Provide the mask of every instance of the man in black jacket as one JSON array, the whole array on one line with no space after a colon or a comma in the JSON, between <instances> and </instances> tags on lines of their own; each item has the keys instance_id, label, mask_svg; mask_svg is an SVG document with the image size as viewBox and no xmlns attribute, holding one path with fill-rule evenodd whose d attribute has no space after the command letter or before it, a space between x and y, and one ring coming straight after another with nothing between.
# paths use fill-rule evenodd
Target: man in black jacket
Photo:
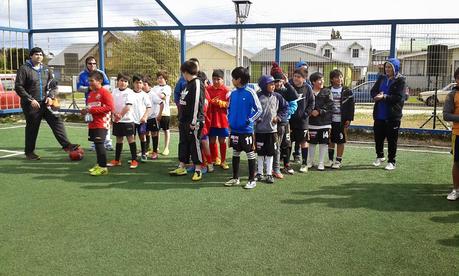
<instances>
[{"instance_id":1,"label":"man in black jacket","mask_svg":"<svg viewBox=\"0 0 459 276\"><path fill-rule=\"evenodd\" d=\"M26 119L25 138L25 155L28 160L38 160L41 158L35 153L36 141L42 118L44 117L53 132L55 137L65 151L76 149L79 146L70 143L67 137L63 123L60 117L54 114L50 109L54 102L57 91L57 83L53 78L53 74L47 67L42 64L43 58L43 49L36 47L30 50L30 59L18 69L15 84L15 90L21 99L21 106Z\"/></svg>"}]
</instances>

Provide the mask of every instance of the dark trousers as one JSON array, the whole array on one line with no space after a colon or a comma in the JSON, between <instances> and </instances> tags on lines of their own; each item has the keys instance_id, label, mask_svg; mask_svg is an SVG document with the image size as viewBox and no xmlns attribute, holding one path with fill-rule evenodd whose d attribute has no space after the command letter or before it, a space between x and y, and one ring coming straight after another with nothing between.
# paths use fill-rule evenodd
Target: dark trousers
<instances>
[{"instance_id":1,"label":"dark trousers","mask_svg":"<svg viewBox=\"0 0 459 276\"><path fill-rule=\"evenodd\" d=\"M68 140L63 122L59 116L54 114L50 111L48 109L45 103L40 103L40 109L37 110L33 109L29 103L21 105L26 119L25 138L25 153L28 154L34 152L36 146L36 142L41 122L43 118L45 119L52 130L54 135L56 139L63 148L69 146L70 144L69 140Z\"/></svg>"},{"instance_id":2,"label":"dark trousers","mask_svg":"<svg viewBox=\"0 0 459 276\"><path fill-rule=\"evenodd\" d=\"M376 153L378 158L384 158L384 141L387 137L388 149L388 162L395 163L395 160L397 148L397 144L400 125L400 120L395 121L375 120L374 123L374 133L375 147Z\"/></svg>"},{"instance_id":3,"label":"dark trousers","mask_svg":"<svg viewBox=\"0 0 459 276\"><path fill-rule=\"evenodd\" d=\"M191 155L191 159L196 166L202 164L203 160L202 156L200 142L201 144L201 127L191 130L188 124L179 123L179 144L178 148L179 152L179 161L184 163L188 163Z\"/></svg>"}]
</instances>

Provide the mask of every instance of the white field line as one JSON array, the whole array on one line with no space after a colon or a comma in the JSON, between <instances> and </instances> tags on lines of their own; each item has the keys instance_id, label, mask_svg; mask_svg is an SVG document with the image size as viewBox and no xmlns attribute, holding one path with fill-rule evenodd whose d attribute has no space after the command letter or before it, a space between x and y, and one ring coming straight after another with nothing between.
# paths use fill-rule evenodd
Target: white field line
<instances>
[{"instance_id":1,"label":"white field line","mask_svg":"<svg viewBox=\"0 0 459 276\"><path fill-rule=\"evenodd\" d=\"M11 153L3 156L0 156L0 158L6 158L14 156L21 155L23 154L23 152L15 151L5 150L1 150L0 148L0 152L2 152Z\"/></svg>"},{"instance_id":2,"label":"white field line","mask_svg":"<svg viewBox=\"0 0 459 276\"><path fill-rule=\"evenodd\" d=\"M23 128L26 126L24 125L16 125L18 126L13 126L0 128L0 130L14 129L17 128Z\"/></svg>"}]
</instances>

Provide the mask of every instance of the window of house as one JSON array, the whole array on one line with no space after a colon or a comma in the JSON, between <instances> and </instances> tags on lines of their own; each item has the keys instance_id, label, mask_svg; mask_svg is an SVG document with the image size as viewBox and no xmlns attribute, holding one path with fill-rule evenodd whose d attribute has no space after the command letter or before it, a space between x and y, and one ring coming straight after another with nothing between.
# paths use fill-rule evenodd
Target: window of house
<instances>
[{"instance_id":1,"label":"window of house","mask_svg":"<svg viewBox=\"0 0 459 276\"><path fill-rule=\"evenodd\" d=\"M425 61L423 60L408 60L403 63L402 71L404 75L413 76L420 76L425 75Z\"/></svg>"},{"instance_id":2,"label":"window of house","mask_svg":"<svg viewBox=\"0 0 459 276\"><path fill-rule=\"evenodd\" d=\"M452 71L452 75L454 78L454 73L457 68L459 68L459 60L455 60L454 62L454 66Z\"/></svg>"},{"instance_id":3,"label":"window of house","mask_svg":"<svg viewBox=\"0 0 459 276\"><path fill-rule=\"evenodd\" d=\"M359 58L359 49L352 49L352 58Z\"/></svg>"},{"instance_id":4,"label":"window of house","mask_svg":"<svg viewBox=\"0 0 459 276\"><path fill-rule=\"evenodd\" d=\"M324 52L324 56L327 57L331 57L331 49L325 49Z\"/></svg>"},{"instance_id":5,"label":"window of house","mask_svg":"<svg viewBox=\"0 0 459 276\"><path fill-rule=\"evenodd\" d=\"M108 58L112 57L113 55L112 47L107 47L106 49L106 53Z\"/></svg>"}]
</instances>

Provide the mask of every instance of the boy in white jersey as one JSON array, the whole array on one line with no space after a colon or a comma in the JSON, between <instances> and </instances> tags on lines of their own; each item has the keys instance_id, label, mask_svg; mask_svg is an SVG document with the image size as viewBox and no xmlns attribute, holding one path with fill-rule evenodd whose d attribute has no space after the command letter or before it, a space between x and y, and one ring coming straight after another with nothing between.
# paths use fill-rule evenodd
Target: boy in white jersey
<instances>
[{"instance_id":1,"label":"boy in white jersey","mask_svg":"<svg viewBox=\"0 0 459 276\"><path fill-rule=\"evenodd\" d=\"M151 87L152 81L149 76L143 76L143 91L147 93L151 103L151 111L148 117L147 124L147 136L147 140L150 136L152 140L152 148L151 159L154 160L158 159L158 148L159 136L158 138L159 130L159 123L161 120L161 116L164 106L163 100L160 97Z\"/></svg>"},{"instance_id":2,"label":"boy in white jersey","mask_svg":"<svg viewBox=\"0 0 459 276\"><path fill-rule=\"evenodd\" d=\"M146 152L146 143L147 121L148 117L150 113L151 107L151 103L148 94L143 91L143 83L142 76L134 73L133 80L133 89L134 93L133 108L133 115L135 126L135 131L139 136L140 143L141 147L141 156L140 161L145 163L147 159Z\"/></svg>"},{"instance_id":3,"label":"boy in white jersey","mask_svg":"<svg viewBox=\"0 0 459 276\"><path fill-rule=\"evenodd\" d=\"M123 146L123 137L126 137L129 145L131 156L131 161L130 168L133 169L137 168L138 164L136 158L135 128L133 114L133 102L134 92L128 87L129 83L129 76L119 73L117 77L117 88L114 89L112 93L114 101L114 111L112 115L113 127L113 135L116 136L115 159L109 162L106 166L112 167L117 166L121 166L121 159L120 159Z\"/></svg>"},{"instance_id":4,"label":"boy in white jersey","mask_svg":"<svg viewBox=\"0 0 459 276\"><path fill-rule=\"evenodd\" d=\"M160 114L160 120L158 120L159 124L159 129L162 129L164 134L164 149L162 154L166 156L169 155L170 132L169 128L170 120L170 99L172 91L170 86L167 84L168 76L168 72L164 70L161 70L156 73L157 81L157 85L153 87L152 92L155 92L162 100L164 104L163 110Z\"/></svg>"},{"instance_id":5,"label":"boy in white jersey","mask_svg":"<svg viewBox=\"0 0 459 276\"><path fill-rule=\"evenodd\" d=\"M354 118L355 104L352 91L346 87L343 87L343 73L339 70L336 69L330 72L330 80L331 84L330 91L333 98L334 106L332 116L332 120L330 141L328 149L329 160L326 164L326 167L331 167L335 169L340 169L342 162L342 158L344 151L344 145L346 142L347 134L347 130L351 122ZM337 149L336 161L334 161L335 144Z\"/></svg>"}]
</instances>

